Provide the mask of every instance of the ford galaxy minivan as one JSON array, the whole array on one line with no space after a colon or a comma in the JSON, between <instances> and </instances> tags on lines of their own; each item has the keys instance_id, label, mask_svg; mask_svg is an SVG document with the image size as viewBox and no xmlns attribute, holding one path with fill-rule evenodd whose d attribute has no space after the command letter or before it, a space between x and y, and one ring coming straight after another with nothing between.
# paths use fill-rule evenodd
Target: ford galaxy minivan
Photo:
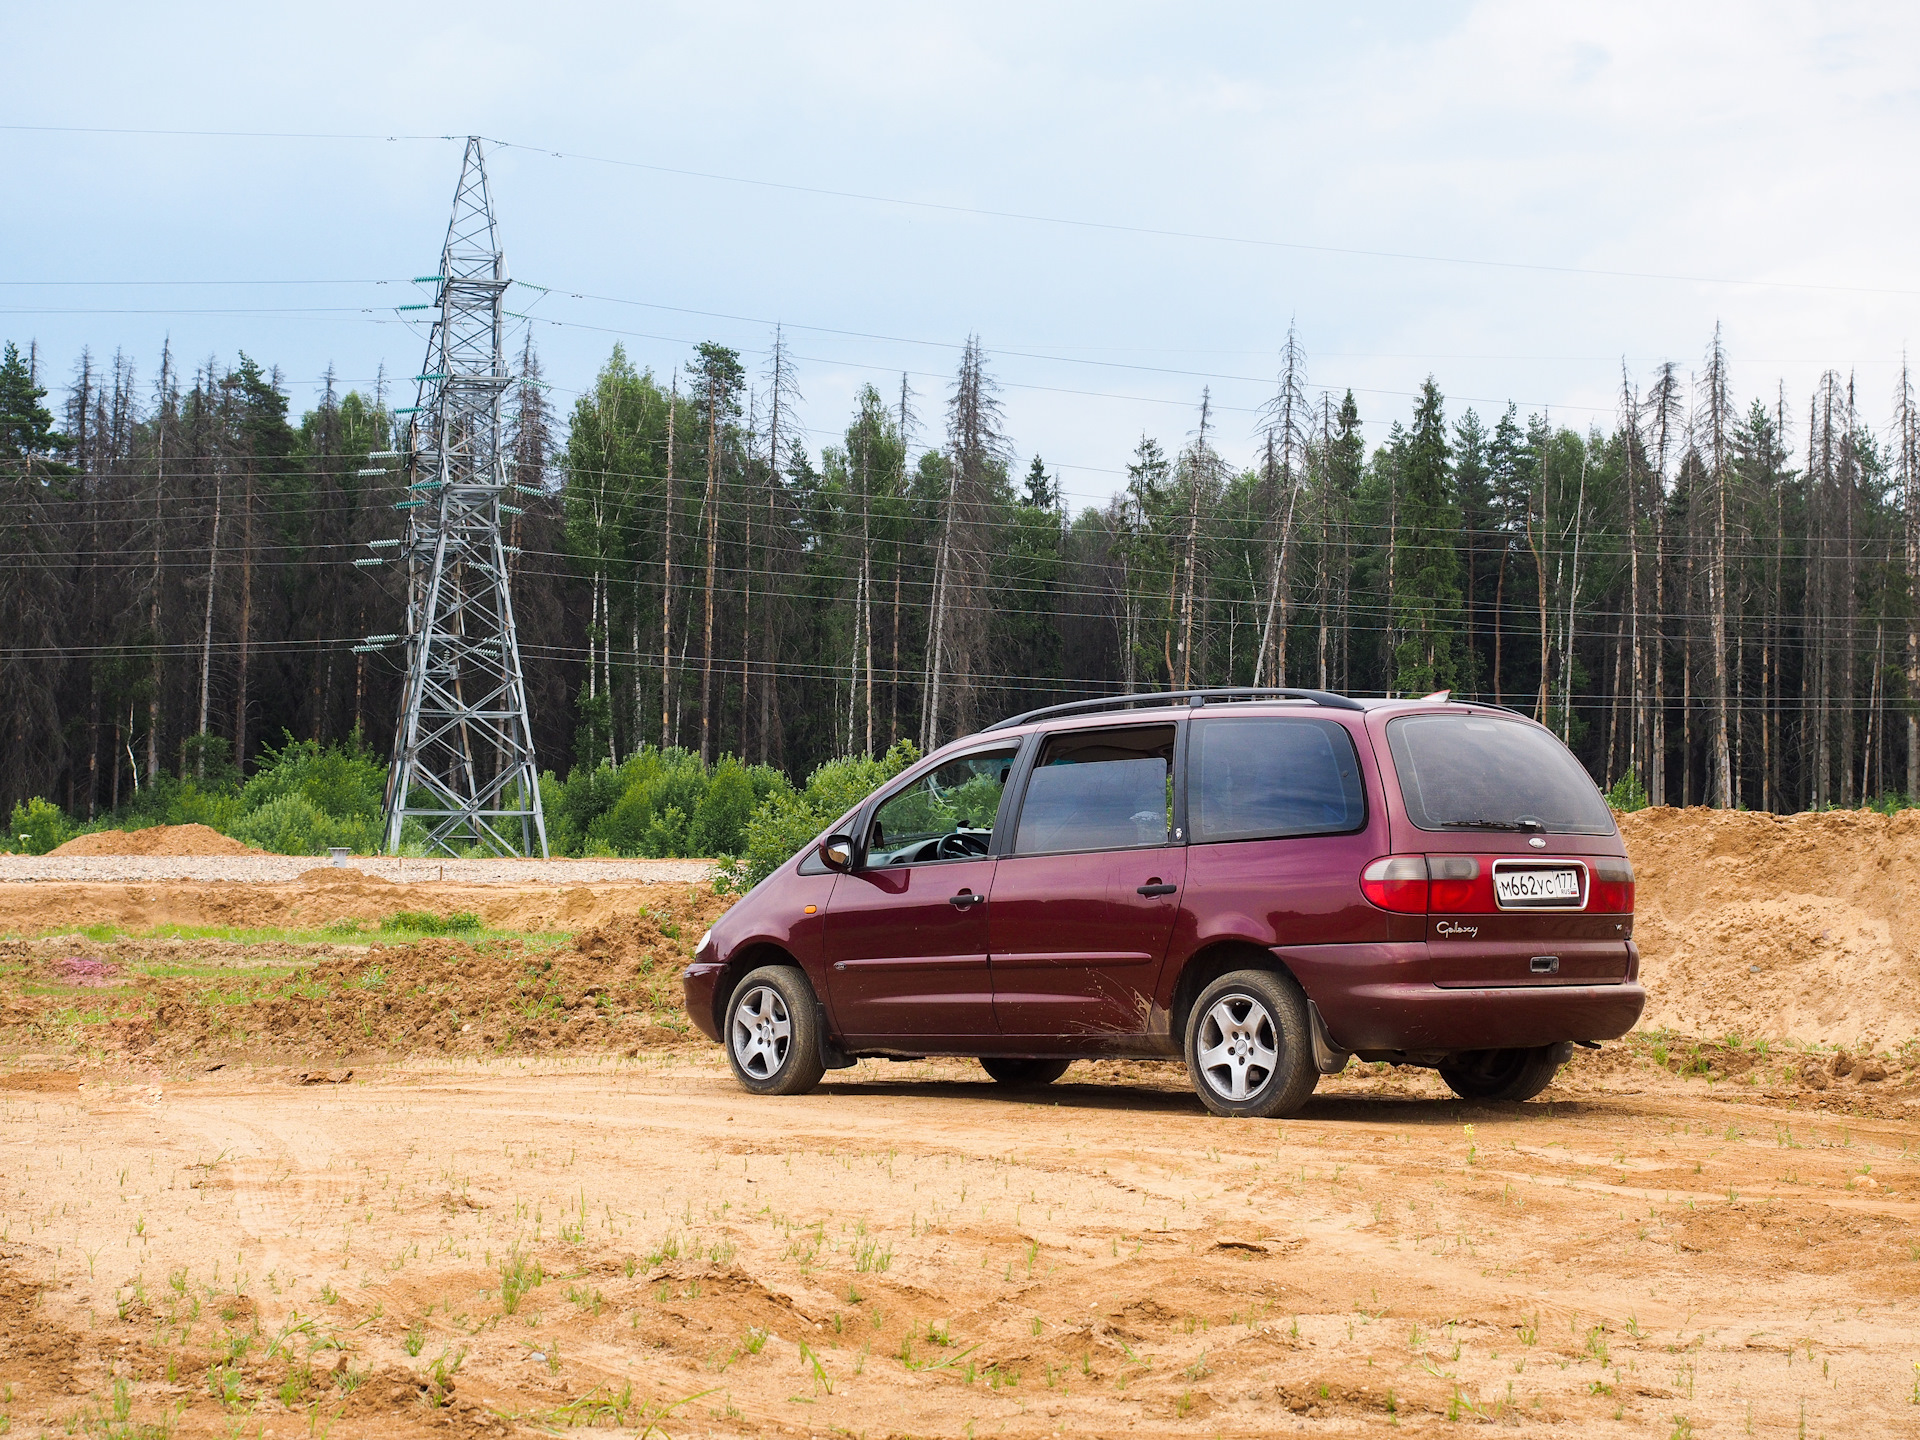
<instances>
[{"instance_id":1,"label":"ford galaxy minivan","mask_svg":"<svg viewBox=\"0 0 1920 1440\"><path fill-rule=\"evenodd\" d=\"M1083 1057L1183 1058L1201 1101L1218 1115L1289 1115L1352 1057L1433 1067L1461 1097L1519 1102L1540 1093L1572 1050L1627 1033L1646 1003L1633 936L1634 878L1610 809L1585 771L1550 730L1500 707L1444 700L1360 700L1316 690L1209 690L1058 705L1016 717L943 747L880 789L733 906L703 939L684 977L687 1010L699 1030L723 1044L739 1084L758 1094L797 1094L858 1057L976 1056L990 1077L1010 1085L1045 1085Z\"/></svg>"}]
</instances>

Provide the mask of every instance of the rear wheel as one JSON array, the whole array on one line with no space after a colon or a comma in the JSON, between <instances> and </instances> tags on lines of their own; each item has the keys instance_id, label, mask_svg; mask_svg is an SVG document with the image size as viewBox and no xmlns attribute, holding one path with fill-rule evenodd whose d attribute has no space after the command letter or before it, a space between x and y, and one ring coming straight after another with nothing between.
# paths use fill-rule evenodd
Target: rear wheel
<instances>
[{"instance_id":1,"label":"rear wheel","mask_svg":"<svg viewBox=\"0 0 1920 1440\"><path fill-rule=\"evenodd\" d=\"M980 1057L980 1063L986 1072L994 1081L1011 1086L1039 1086L1049 1084L1060 1078L1070 1066L1071 1060L1001 1057Z\"/></svg>"},{"instance_id":2,"label":"rear wheel","mask_svg":"<svg viewBox=\"0 0 1920 1440\"><path fill-rule=\"evenodd\" d=\"M820 1054L816 1000L804 973L794 966L765 966L747 974L728 1001L725 1031L728 1059L738 1082L752 1094L787 1095L810 1091L825 1073Z\"/></svg>"},{"instance_id":3,"label":"rear wheel","mask_svg":"<svg viewBox=\"0 0 1920 1440\"><path fill-rule=\"evenodd\" d=\"M1464 1099L1516 1102L1532 1099L1545 1089L1572 1051L1568 1043L1536 1047L1458 1052L1438 1066L1441 1077L1457 1095Z\"/></svg>"},{"instance_id":4,"label":"rear wheel","mask_svg":"<svg viewBox=\"0 0 1920 1440\"><path fill-rule=\"evenodd\" d=\"M1225 1116L1270 1118L1293 1114L1306 1103L1319 1079L1312 1055L1305 999L1290 977L1248 969L1223 976L1205 988L1190 1011L1186 1029L1185 1058L1198 1095L1211 1112Z\"/></svg>"}]
</instances>

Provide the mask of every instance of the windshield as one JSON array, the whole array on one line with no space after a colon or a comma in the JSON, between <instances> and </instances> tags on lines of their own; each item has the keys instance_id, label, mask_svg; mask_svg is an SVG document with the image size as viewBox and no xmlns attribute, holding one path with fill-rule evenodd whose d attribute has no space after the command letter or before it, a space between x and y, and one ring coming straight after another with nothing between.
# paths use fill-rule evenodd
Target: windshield
<instances>
[{"instance_id":1,"label":"windshield","mask_svg":"<svg viewBox=\"0 0 1920 1440\"><path fill-rule=\"evenodd\" d=\"M1423 830L1506 830L1608 835L1616 832L1612 816L1594 783L1570 752L1549 733L1524 722L1488 716L1435 714L1398 717L1387 724L1387 734L1409 820Z\"/></svg>"}]
</instances>

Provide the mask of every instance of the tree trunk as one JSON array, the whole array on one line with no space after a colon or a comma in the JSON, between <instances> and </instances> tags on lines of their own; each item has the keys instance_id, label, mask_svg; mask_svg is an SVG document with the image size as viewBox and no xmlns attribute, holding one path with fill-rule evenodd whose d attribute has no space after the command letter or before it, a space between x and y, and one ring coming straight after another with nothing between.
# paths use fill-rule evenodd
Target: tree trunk
<instances>
[{"instance_id":1,"label":"tree trunk","mask_svg":"<svg viewBox=\"0 0 1920 1440\"><path fill-rule=\"evenodd\" d=\"M716 566L717 556L717 495L719 460L719 439L717 421L718 395L709 393L708 471L703 513L706 530L700 748L699 757L703 765L710 763L712 736L711 715Z\"/></svg>"},{"instance_id":2,"label":"tree trunk","mask_svg":"<svg viewBox=\"0 0 1920 1440\"><path fill-rule=\"evenodd\" d=\"M238 626L238 669L235 708L234 764L245 775L248 714L248 678L250 654L250 625L252 606L253 540L253 465L250 461L245 471L242 523L242 579Z\"/></svg>"},{"instance_id":3,"label":"tree trunk","mask_svg":"<svg viewBox=\"0 0 1920 1440\"><path fill-rule=\"evenodd\" d=\"M673 556L675 493L675 451L677 408L677 368L674 373L669 404L666 469L664 480L664 537L662 553L660 685L661 711L661 749L671 748L673 740L670 707L675 677L672 665L671 626L671 609L673 589Z\"/></svg>"}]
</instances>

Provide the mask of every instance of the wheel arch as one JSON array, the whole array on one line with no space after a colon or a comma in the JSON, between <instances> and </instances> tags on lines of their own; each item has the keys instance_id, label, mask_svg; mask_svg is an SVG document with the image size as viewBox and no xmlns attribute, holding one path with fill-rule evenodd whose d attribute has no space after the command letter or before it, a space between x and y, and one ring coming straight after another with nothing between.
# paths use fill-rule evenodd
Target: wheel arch
<instances>
[{"instance_id":1,"label":"wheel arch","mask_svg":"<svg viewBox=\"0 0 1920 1440\"><path fill-rule=\"evenodd\" d=\"M754 970L770 965L789 966L800 971L818 1003L819 993L805 967L788 949L771 940L755 940L738 947L724 964L713 988L713 1019L717 1030L724 1038L726 1031L726 1014L733 995L742 980Z\"/></svg>"},{"instance_id":2,"label":"wheel arch","mask_svg":"<svg viewBox=\"0 0 1920 1440\"><path fill-rule=\"evenodd\" d=\"M1284 976L1306 995L1305 988L1291 969L1269 949L1246 939L1218 939L1195 951L1183 965L1175 985L1169 1009L1170 1035L1176 1044L1183 1044L1191 1008L1202 991L1215 980L1236 970L1260 970Z\"/></svg>"}]
</instances>

